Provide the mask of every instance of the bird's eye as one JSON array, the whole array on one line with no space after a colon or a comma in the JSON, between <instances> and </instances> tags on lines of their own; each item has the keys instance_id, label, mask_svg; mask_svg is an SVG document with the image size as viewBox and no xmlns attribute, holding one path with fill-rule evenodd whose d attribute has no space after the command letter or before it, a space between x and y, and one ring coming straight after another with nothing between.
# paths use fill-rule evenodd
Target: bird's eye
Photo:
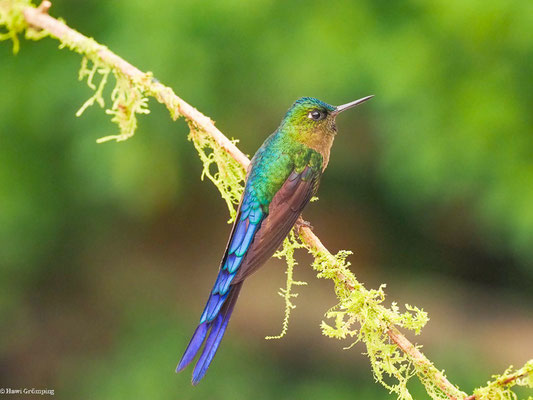
<instances>
[{"instance_id":1,"label":"bird's eye","mask_svg":"<svg viewBox=\"0 0 533 400\"><path fill-rule=\"evenodd\" d=\"M322 111L316 109L309 112L308 117L309 118L313 120L318 121L323 119L326 117L326 113Z\"/></svg>"}]
</instances>

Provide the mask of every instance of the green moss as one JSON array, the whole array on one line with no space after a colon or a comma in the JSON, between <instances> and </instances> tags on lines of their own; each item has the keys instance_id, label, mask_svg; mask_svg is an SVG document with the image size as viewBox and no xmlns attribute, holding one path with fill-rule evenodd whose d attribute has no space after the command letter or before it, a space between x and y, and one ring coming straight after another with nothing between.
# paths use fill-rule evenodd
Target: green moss
<instances>
[{"instance_id":1,"label":"green moss","mask_svg":"<svg viewBox=\"0 0 533 400\"><path fill-rule=\"evenodd\" d=\"M115 123L119 126L120 133L116 135L112 135L101 138L96 141L99 143L105 142L111 140L121 141L126 140L134 134L137 127L137 114L147 114L150 112L148 108L148 98L144 96L144 91L138 86L133 83L118 71L113 71L116 80L116 84L111 94L111 99L113 103L110 109L105 110L107 114L112 115L111 121Z\"/></svg>"},{"instance_id":2,"label":"green moss","mask_svg":"<svg viewBox=\"0 0 533 400\"><path fill-rule=\"evenodd\" d=\"M297 281L293 279L293 271L297 263L294 257L294 253L296 249L306 247L298 238L293 229L284 241L283 248L275 253L273 256L280 259L285 258L287 265L286 276L287 274L286 287L281 289L278 293L284 300L285 306L285 313L280 334L273 336L267 336L266 339L280 339L287 333L290 315L292 310L296 307L291 300L297 297L299 293L293 293L292 288L295 286L300 286L307 285L307 283L303 281Z\"/></svg>"},{"instance_id":3,"label":"green moss","mask_svg":"<svg viewBox=\"0 0 533 400\"><path fill-rule=\"evenodd\" d=\"M148 100L141 85L133 81L127 77L120 71L102 62L98 55L97 50L100 46L94 41L94 47L89 46L87 49L79 49L73 48L74 51L80 52L84 55L79 73L79 80L87 79L87 85L95 92L82 106L77 112L76 116L81 116L85 110L96 102L100 107L105 108L105 101L103 95L110 73L112 73L115 79L115 86L111 92L110 99L112 103L111 107L106 110L106 113L112 116L111 121L117 124L119 128L119 134L103 137L97 140L99 144L110 140L123 141L133 136L137 127L137 114L149 114ZM98 85L94 82L99 79Z\"/></svg>"},{"instance_id":4,"label":"green moss","mask_svg":"<svg viewBox=\"0 0 533 400\"><path fill-rule=\"evenodd\" d=\"M198 152L203 168L201 176L202 181L206 177L217 187L228 208L230 215L229 223L233 222L236 215L236 208L240 201L244 187L245 172L242 166L238 163L208 135L197 127L195 123L190 121L189 123L190 131L189 138ZM237 143L236 139L232 142Z\"/></svg>"},{"instance_id":5,"label":"green moss","mask_svg":"<svg viewBox=\"0 0 533 400\"><path fill-rule=\"evenodd\" d=\"M87 77L87 84L91 89L95 91L94 95L89 98L76 113L77 117L81 116L85 110L96 102L103 108L105 104L104 98L102 96L111 69L101 65L101 63L90 61L87 57L83 57L80 70L79 71L79 79L80 81ZM93 83L96 74L102 75L98 87ZM91 67L88 66L92 63Z\"/></svg>"},{"instance_id":6,"label":"green moss","mask_svg":"<svg viewBox=\"0 0 533 400\"><path fill-rule=\"evenodd\" d=\"M473 392L477 400L517 400L517 395L510 389L514 386L521 386L533 389L533 359L526 363L523 367L514 371L511 365L502 375L494 375L493 380L488 382L486 386L478 388ZM533 397L529 395L528 400L533 399Z\"/></svg>"},{"instance_id":7,"label":"green moss","mask_svg":"<svg viewBox=\"0 0 533 400\"><path fill-rule=\"evenodd\" d=\"M28 26L24 18L23 13L24 8L32 5L30 0L4 0L0 2L0 41L7 40L12 40L13 53L17 54L20 48L20 42L18 36L26 30Z\"/></svg>"}]
</instances>

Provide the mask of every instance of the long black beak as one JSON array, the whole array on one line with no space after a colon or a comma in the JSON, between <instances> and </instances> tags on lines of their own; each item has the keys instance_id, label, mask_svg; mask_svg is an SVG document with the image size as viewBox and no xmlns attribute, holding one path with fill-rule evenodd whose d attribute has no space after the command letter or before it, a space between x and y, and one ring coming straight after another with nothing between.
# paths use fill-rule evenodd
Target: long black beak
<instances>
[{"instance_id":1,"label":"long black beak","mask_svg":"<svg viewBox=\"0 0 533 400\"><path fill-rule=\"evenodd\" d=\"M333 114L336 115L346 110L354 107L374 97L374 95L370 95L343 105L337 106Z\"/></svg>"}]
</instances>

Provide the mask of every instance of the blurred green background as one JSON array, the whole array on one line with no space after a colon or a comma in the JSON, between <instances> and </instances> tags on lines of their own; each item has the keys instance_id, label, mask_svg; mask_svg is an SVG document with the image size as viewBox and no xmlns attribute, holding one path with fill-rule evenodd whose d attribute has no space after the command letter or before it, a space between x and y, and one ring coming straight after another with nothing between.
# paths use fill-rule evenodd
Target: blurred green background
<instances>
[{"instance_id":1,"label":"blurred green background","mask_svg":"<svg viewBox=\"0 0 533 400\"><path fill-rule=\"evenodd\" d=\"M330 250L352 249L352 270L370 288L386 282L389 301L414 304L429 312L431 320L419 339L427 356L467 393L512 364L518 367L533 356L533 41L533 2L500 0L383 1L159 1L54 1L50 13L104 44L142 70L147 70L212 119L226 135L239 139L241 150L252 155L297 97L310 95L336 105L373 93L374 100L338 118L339 133L318 197L304 214ZM196 389L190 386L190 371L177 375L173 372L200 315L228 237L227 211L214 186L199 179L201 168L183 121L172 122L164 108L151 99L151 115L140 117L137 134L125 143L95 144L97 138L117 132L103 111L94 106L78 119L74 114L92 92L76 79L81 57L59 48L56 40L46 39L37 43L23 41L20 53L13 57L9 41L0 45L0 387L52 388L59 399L313 399L392 398L385 389L374 383L362 344L343 352L349 342L338 342L321 336L319 325L325 311L336 303L330 282L318 281L308 267L310 258L302 252L296 277L310 282L300 292L287 336L279 341L264 341L264 336L279 333L284 307L276 292L284 283L284 264L274 260L247 282L223 344L205 380ZM413 379L411 387L417 398L429 398Z\"/></svg>"}]
</instances>

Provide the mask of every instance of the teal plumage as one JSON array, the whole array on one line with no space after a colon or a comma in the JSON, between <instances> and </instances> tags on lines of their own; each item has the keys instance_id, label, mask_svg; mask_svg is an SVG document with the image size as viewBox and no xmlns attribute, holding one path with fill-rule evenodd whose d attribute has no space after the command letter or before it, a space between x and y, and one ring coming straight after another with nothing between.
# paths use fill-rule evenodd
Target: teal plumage
<instances>
[{"instance_id":1,"label":"teal plumage","mask_svg":"<svg viewBox=\"0 0 533 400\"><path fill-rule=\"evenodd\" d=\"M342 106L335 107L314 98L305 97L297 100L287 112L278 129L265 140L252 159L246 180L244 192L216 280L195 332L176 369L177 373L183 370L194 358L205 343L202 353L194 368L192 381L195 385L203 378L221 342L244 280L266 262L280 245L291 229L305 206L317 191L321 176L329 161L330 148L336 133L335 118L341 112L373 97L369 96Z\"/></svg>"}]
</instances>

